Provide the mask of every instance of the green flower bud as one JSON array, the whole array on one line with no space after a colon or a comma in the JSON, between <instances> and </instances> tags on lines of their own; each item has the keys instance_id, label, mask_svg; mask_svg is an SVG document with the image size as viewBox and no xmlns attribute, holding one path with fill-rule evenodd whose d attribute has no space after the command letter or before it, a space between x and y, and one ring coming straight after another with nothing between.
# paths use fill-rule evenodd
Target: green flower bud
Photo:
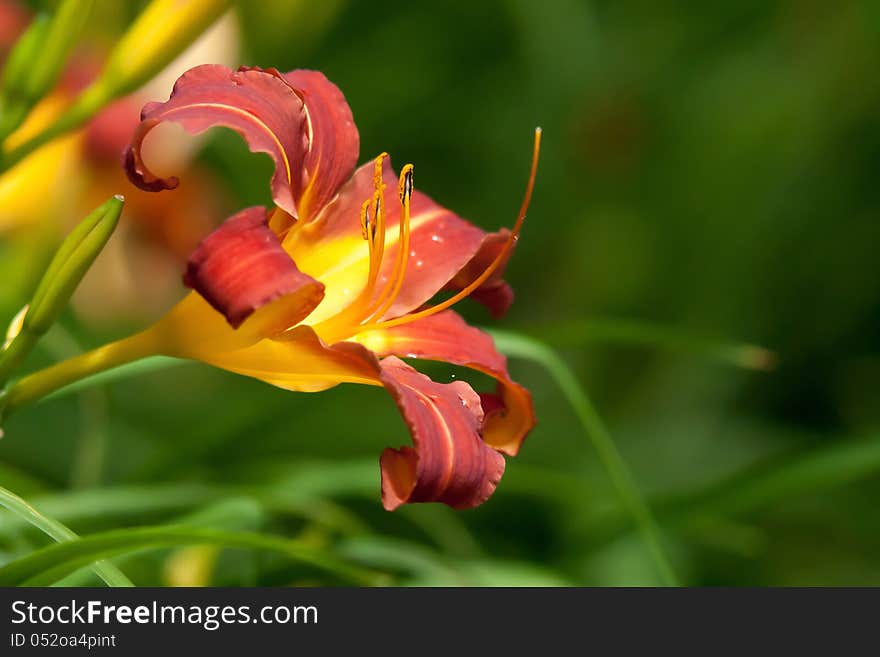
<instances>
[{"instance_id":1,"label":"green flower bud","mask_svg":"<svg viewBox=\"0 0 880 657\"><path fill-rule=\"evenodd\" d=\"M41 15L37 16L16 44L4 69L2 87L0 91L0 141L12 133L24 120L32 107L38 102L55 86L86 23L94 0L64 0L51 18Z\"/></svg>"},{"instance_id":2,"label":"green flower bud","mask_svg":"<svg viewBox=\"0 0 880 657\"><path fill-rule=\"evenodd\" d=\"M54 87L64 69L70 54L77 42L85 26L92 8L93 0L64 0L52 18L45 33L39 55L31 61L30 71L24 83L26 98L35 103Z\"/></svg>"},{"instance_id":3,"label":"green flower bud","mask_svg":"<svg viewBox=\"0 0 880 657\"><path fill-rule=\"evenodd\" d=\"M0 387L9 375L24 359L39 339L55 322L68 303L75 289L111 236L117 224L125 201L122 196L114 196L81 221L62 243L51 262L23 316L17 316L9 330L6 343L0 351Z\"/></svg>"},{"instance_id":4,"label":"green flower bud","mask_svg":"<svg viewBox=\"0 0 880 657\"><path fill-rule=\"evenodd\" d=\"M50 18L47 14L41 13L34 18L26 31L21 35L10 53L3 71L2 94L4 101L20 100L24 96L27 78L31 71L31 65L40 55L40 51L46 37L50 23Z\"/></svg>"},{"instance_id":5,"label":"green flower bud","mask_svg":"<svg viewBox=\"0 0 880 657\"><path fill-rule=\"evenodd\" d=\"M111 53L97 84L106 87L115 97L137 89L161 71L226 11L232 5L231 0L153 0L130 27Z\"/></svg>"},{"instance_id":6,"label":"green flower bud","mask_svg":"<svg viewBox=\"0 0 880 657\"><path fill-rule=\"evenodd\" d=\"M66 306L73 292L98 255L103 249L115 229L122 211L124 201L123 197L117 195L107 201L81 221L63 242L49 266L36 291L30 304L30 308L24 319L23 328L37 334L42 334L52 326L61 312Z\"/></svg>"}]
</instances>

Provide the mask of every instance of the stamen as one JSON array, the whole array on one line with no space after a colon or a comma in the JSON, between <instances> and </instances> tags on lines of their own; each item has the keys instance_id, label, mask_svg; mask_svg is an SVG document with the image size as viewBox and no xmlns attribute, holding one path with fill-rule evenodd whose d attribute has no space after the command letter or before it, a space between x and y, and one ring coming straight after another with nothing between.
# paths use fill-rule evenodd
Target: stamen
<instances>
[{"instance_id":1,"label":"stamen","mask_svg":"<svg viewBox=\"0 0 880 657\"><path fill-rule=\"evenodd\" d=\"M371 199L367 199L362 205L361 216L362 238L367 241L371 240L374 232L374 228L371 224L370 219L370 209Z\"/></svg>"},{"instance_id":2,"label":"stamen","mask_svg":"<svg viewBox=\"0 0 880 657\"><path fill-rule=\"evenodd\" d=\"M411 199L413 188L413 164L407 164L402 170L399 178L398 193L402 208L402 214L399 225L400 235L398 242L398 255L393 272L387 284L373 304L364 321L368 323L372 320L381 317L395 301L402 287L409 255L411 217Z\"/></svg>"},{"instance_id":3,"label":"stamen","mask_svg":"<svg viewBox=\"0 0 880 657\"><path fill-rule=\"evenodd\" d=\"M535 130L532 159L529 178L520 210L516 221L504 246L485 270L467 286L451 297L435 305L417 312L381 322L363 324L360 331L387 328L404 324L433 315L446 309L468 296L485 283L504 261L518 239L532 195L535 183L539 156L542 131L540 127Z\"/></svg>"},{"instance_id":4,"label":"stamen","mask_svg":"<svg viewBox=\"0 0 880 657\"><path fill-rule=\"evenodd\" d=\"M369 271L367 285L352 306L361 307L369 301L380 269L384 251L385 232L384 223L384 195L385 185L382 179L382 170L384 158L387 157L387 153L382 153L375 160L374 181L374 191L372 199L368 199L363 203L361 216L362 236L368 242L369 258ZM372 202L373 212L372 221L370 215L370 206Z\"/></svg>"},{"instance_id":5,"label":"stamen","mask_svg":"<svg viewBox=\"0 0 880 657\"><path fill-rule=\"evenodd\" d=\"M374 192L373 203L374 213L370 238L370 263L368 281L363 292L364 302L368 301L370 297L366 290L372 290L378 277L384 254L385 239L384 186L381 182L379 188Z\"/></svg>"},{"instance_id":6,"label":"stamen","mask_svg":"<svg viewBox=\"0 0 880 657\"><path fill-rule=\"evenodd\" d=\"M351 324L359 324L362 318L367 314L381 267L384 254L385 240L385 227L384 192L386 186L383 181L383 163L388 154L383 153L376 157L373 182L374 191L371 197L364 201L361 208L360 219L363 239L367 242L369 257L369 271L366 284L354 301L337 315L318 324L313 328L321 335L330 335L334 327L347 326Z\"/></svg>"}]
</instances>

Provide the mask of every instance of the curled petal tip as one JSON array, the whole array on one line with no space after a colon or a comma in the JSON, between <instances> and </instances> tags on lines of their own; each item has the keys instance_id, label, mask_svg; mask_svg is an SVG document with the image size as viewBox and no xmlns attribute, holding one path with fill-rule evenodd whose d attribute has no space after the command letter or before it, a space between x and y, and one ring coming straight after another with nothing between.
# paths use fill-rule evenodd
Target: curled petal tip
<instances>
[{"instance_id":1,"label":"curled petal tip","mask_svg":"<svg viewBox=\"0 0 880 657\"><path fill-rule=\"evenodd\" d=\"M138 154L132 146L128 146L125 150L123 157L123 167L130 182L140 189L151 192L157 192L167 190L172 190L178 187L179 183L179 179L173 176L168 178L160 178L145 174L145 169L139 161Z\"/></svg>"},{"instance_id":2,"label":"curled petal tip","mask_svg":"<svg viewBox=\"0 0 880 657\"><path fill-rule=\"evenodd\" d=\"M394 355L441 361L474 369L495 378L498 382L496 392L479 395L483 416L480 431L482 440L494 449L510 456L515 456L536 422L532 399L528 390L511 379L507 369L506 357L497 350L491 336L469 325L454 311L448 310L409 324L362 335L361 342L380 357Z\"/></svg>"},{"instance_id":3,"label":"curled petal tip","mask_svg":"<svg viewBox=\"0 0 880 657\"><path fill-rule=\"evenodd\" d=\"M386 449L380 459L383 507L391 511L405 503L440 502L456 509L472 508L481 504L492 495L505 469L504 457L485 443L479 433L483 417L479 396L464 382L441 384L432 381L395 357L388 357L382 361L380 378L397 403L412 433L413 447L405 446L398 449Z\"/></svg>"},{"instance_id":4,"label":"curled petal tip","mask_svg":"<svg viewBox=\"0 0 880 657\"><path fill-rule=\"evenodd\" d=\"M294 71L283 75L274 69L243 67L235 71L220 65L202 65L189 70L177 80L168 102L148 103L141 112L141 122L125 155L125 168L133 184L147 191L160 191L178 186L176 178L162 179L151 173L141 153L144 138L155 126L166 121L178 123L190 133L197 134L215 126L232 128L243 137L252 152L263 152L272 157L275 167L271 181L272 196L276 205L293 217L309 221L335 196L343 182L351 176L357 160L359 138L349 108L341 91L320 73L312 71Z\"/></svg>"}]
</instances>

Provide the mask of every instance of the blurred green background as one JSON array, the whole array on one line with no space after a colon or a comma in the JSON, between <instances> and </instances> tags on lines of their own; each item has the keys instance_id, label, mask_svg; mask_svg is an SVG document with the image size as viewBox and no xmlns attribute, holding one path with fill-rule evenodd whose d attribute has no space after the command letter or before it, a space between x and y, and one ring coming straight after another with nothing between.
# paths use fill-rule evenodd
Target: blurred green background
<instances>
[{"instance_id":1,"label":"blurred green background","mask_svg":"<svg viewBox=\"0 0 880 657\"><path fill-rule=\"evenodd\" d=\"M880 266L880 5L874 2L742 1L705 4L642 1L302 2L239 2L240 64L321 70L344 91L360 128L362 161L388 150L397 165L414 161L421 190L487 230L513 223L525 181L533 127L544 127L544 145L534 201L507 276L518 296L509 316L497 323L469 302L459 309L480 325L528 334L557 351L595 404L661 529L663 547L680 581L690 585L880 585ZM579 418L556 381L540 363L513 358L512 371L534 394L539 423L488 503L467 513L421 504L389 514L380 508L378 456L383 448L408 442L406 429L384 391L345 385L317 395L289 393L191 363L46 402L10 418L0 448L0 482L81 535L142 525L181 523L291 537L390 575L395 584L506 585L654 585L659 572ZM136 584L284 585L337 583L335 578L260 551L208 548L141 551L115 561ZM197 159L227 187L224 211L268 201L269 160L251 154L233 134L214 130ZM71 312L29 362L32 368L125 334L144 320L95 324ZM19 252L8 245L0 257L3 318L11 318L33 289ZM0 559L18 557L49 541L6 514L0 518ZM110 44L141 5L104 1L91 30ZM757 344L776 353L734 350L739 343Z\"/></svg>"}]
</instances>

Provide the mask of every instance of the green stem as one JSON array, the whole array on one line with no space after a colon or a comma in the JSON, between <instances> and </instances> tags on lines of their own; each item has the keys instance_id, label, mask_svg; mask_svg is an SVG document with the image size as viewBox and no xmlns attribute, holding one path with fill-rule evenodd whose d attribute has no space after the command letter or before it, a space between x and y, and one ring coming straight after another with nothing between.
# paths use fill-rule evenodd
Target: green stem
<instances>
[{"instance_id":1,"label":"green stem","mask_svg":"<svg viewBox=\"0 0 880 657\"><path fill-rule=\"evenodd\" d=\"M709 339L683 333L679 330L637 321L610 318L606 319L590 319L528 325L520 329L556 346L580 345L586 342L597 342L643 346L673 351L689 352L708 359L742 368L767 371L776 368L778 357L774 352L758 345Z\"/></svg>"},{"instance_id":2,"label":"green stem","mask_svg":"<svg viewBox=\"0 0 880 657\"><path fill-rule=\"evenodd\" d=\"M27 330L23 329L12 341L6 349L0 351L0 387L4 384L11 374L21 363L26 358L37 342L38 336Z\"/></svg>"},{"instance_id":3,"label":"green stem","mask_svg":"<svg viewBox=\"0 0 880 657\"><path fill-rule=\"evenodd\" d=\"M21 125L25 120L30 109L27 103L8 103L0 106L0 144Z\"/></svg>"},{"instance_id":4,"label":"green stem","mask_svg":"<svg viewBox=\"0 0 880 657\"><path fill-rule=\"evenodd\" d=\"M84 91L70 108L55 122L40 133L6 153L0 159L0 173L7 170L39 148L57 138L82 126L94 116L113 98L103 86L93 85Z\"/></svg>"},{"instance_id":5,"label":"green stem","mask_svg":"<svg viewBox=\"0 0 880 657\"><path fill-rule=\"evenodd\" d=\"M36 401L72 383L96 374L155 354L156 350L152 335L148 332L143 332L108 344L86 353L61 362L20 379L0 395L0 413L5 417L20 408Z\"/></svg>"},{"instance_id":6,"label":"green stem","mask_svg":"<svg viewBox=\"0 0 880 657\"><path fill-rule=\"evenodd\" d=\"M616 447L605 425L590 399L568 366L553 350L537 340L518 334L496 331L490 331L499 349L506 354L531 360L543 366L557 383L578 416L621 500L633 519L655 563L659 576L666 586L679 586L678 580L663 549L659 528L650 509L644 501L632 475Z\"/></svg>"}]
</instances>

